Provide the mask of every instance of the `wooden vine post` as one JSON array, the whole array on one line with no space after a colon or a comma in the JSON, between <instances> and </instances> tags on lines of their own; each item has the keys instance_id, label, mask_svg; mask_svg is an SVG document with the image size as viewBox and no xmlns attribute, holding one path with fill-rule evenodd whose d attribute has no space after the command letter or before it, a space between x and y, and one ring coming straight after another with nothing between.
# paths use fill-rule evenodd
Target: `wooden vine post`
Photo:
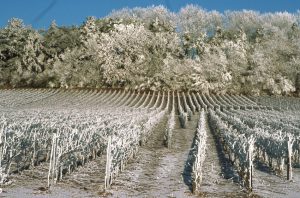
<instances>
[{"instance_id":1,"label":"wooden vine post","mask_svg":"<svg viewBox=\"0 0 300 198\"><path fill-rule=\"evenodd\" d=\"M112 137L110 136L109 135L108 140L106 152L106 164L105 181L105 190L109 188L111 183L111 147Z\"/></svg>"},{"instance_id":2,"label":"wooden vine post","mask_svg":"<svg viewBox=\"0 0 300 198\"><path fill-rule=\"evenodd\" d=\"M300 72L298 73L297 73L295 85L296 89L296 92L299 96L300 94Z\"/></svg>"},{"instance_id":3,"label":"wooden vine post","mask_svg":"<svg viewBox=\"0 0 300 198\"><path fill-rule=\"evenodd\" d=\"M48 175L48 188L50 188L51 184L54 184L54 177L56 161L57 159L56 160L57 144L57 140L58 136L55 132L53 135L52 142L50 158L49 168ZM50 180L51 177L51 182Z\"/></svg>"},{"instance_id":4,"label":"wooden vine post","mask_svg":"<svg viewBox=\"0 0 300 198\"><path fill-rule=\"evenodd\" d=\"M300 140L296 140L298 141L297 146L298 144L298 158L297 163L298 161L298 166L300 166Z\"/></svg>"},{"instance_id":5,"label":"wooden vine post","mask_svg":"<svg viewBox=\"0 0 300 198\"><path fill-rule=\"evenodd\" d=\"M251 192L253 188L253 179L252 181L253 175L253 158L254 146L254 142L255 142L254 138L252 138L249 140L248 155L248 161L247 174L246 183L247 187Z\"/></svg>"},{"instance_id":6,"label":"wooden vine post","mask_svg":"<svg viewBox=\"0 0 300 198\"><path fill-rule=\"evenodd\" d=\"M287 180L292 180L292 161L291 159L292 155L292 151L293 139L289 136L288 135L287 148L288 148L287 153Z\"/></svg>"}]
</instances>

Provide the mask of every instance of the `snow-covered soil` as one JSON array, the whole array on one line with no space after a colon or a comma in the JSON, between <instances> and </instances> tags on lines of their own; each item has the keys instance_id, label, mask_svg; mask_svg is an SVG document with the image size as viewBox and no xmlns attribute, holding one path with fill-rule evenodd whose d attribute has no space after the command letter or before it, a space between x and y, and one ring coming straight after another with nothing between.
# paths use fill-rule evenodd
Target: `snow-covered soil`
<instances>
[{"instance_id":1,"label":"snow-covered soil","mask_svg":"<svg viewBox=\"0 0 300 198\"><path fill-rule=\"evenodd\" d=\"M201 195L204 197L242 197L248 195L239 183L239 179L237 174L229 161L226 157L222 150L221 146L213 135L208 126L206 126L208 138L207 139L207 150L204 166L203 178L201 186L201 191L202 191Z\"/></svg>"},{"instance_id":2,"label":"snow-covered soil","mask_svg":"<svg viewBox=\"0 0 300 198\"><path fill-rule=\"evenodd\" d=\"M286 175L277 175L272 171L262 164L258 163L256 163L256 168L254 171L253 179L254 193L255 193L263 197L272 197L277 198L284 197L295 198L299 198L300 196L300 169L298 168L294 168L293 171L293 180L291 181L286 180Z\"/></svg>"},{"instance_id":3,"label":"snow-covered soil","mask_svg":"<svg viewBox=\"0 0 300 198\"><path fill-rule=\"evenodd\" d=\"M136 197L191 197L190 184L189 163L190 161L189 154L194 136L197 123L196 116L189 124L186 129L181 129L177 121L173 135L172 149L166 148L163 144L163 139L166 119L156 127L153 135L145 146L140 149L138 158L128 166L127 170L120 175L116 181L112 189L112 196L121 197L131 196Z\"/></svg>"}]
</instances>

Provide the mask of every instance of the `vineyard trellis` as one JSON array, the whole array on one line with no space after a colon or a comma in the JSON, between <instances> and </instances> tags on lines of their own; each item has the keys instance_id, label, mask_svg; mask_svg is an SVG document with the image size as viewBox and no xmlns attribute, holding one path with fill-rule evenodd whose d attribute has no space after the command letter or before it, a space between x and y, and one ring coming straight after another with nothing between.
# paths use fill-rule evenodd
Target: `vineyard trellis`
<instances>
[{"instance_id":1,"label":"vineyard trellis","mask_svg":"<svg viewBox=\"0 0 300 198\"><path fill-rule=\"evenodd\" d=\"M206 129L207 127L206 116L204 110L202 110L200 114L200 119L199 117L198 125L196 131L194 154L195 162L194 160L192 177L193 179L192 186L193 190L191 191L196 194L200 192L200 188L203 176L203 165L205 160L207 149L206 151L207 143L207 133Z\"/></svg>"},{"instance_id":2,"label":"vineyard trellis","mask_svg":"<svg viewBox=\"0 0 300 198\"><path fill-rule=\"evenodd\" d=\"M62 179L66 173L72 173L78 165L82 165L101 156L105 156L106 163L104 183L105 188L109 188L119 172L124 170L128 161L136 156L140 147L146 144L156 126L166 116L167 120L164 133L165 145L171 150L177 116L182 128L186 128L192 117L200 112L199 123L196 130L195 141L195 162L193 166L193 192L201 192L202 169L205 156L207 126L213 132L239 173L241 180L248 189L253 189L252 178L255 167L254 160L258 160L281 173L286 169L288 181L293 179L293 169L295 164L300 164L300 117L297 99L289 99L284 103L280 103L276 100L265 97L258 98L239 95L214 95L195 92L163 91L127 91L119 89L87 90L36 89L8 89L0 91L0 183L8 182L10 174L21 171L25 168L38 166L43 162L48 163L48 170L47 179L49 188Z\"/></svg>"}]
</instances>

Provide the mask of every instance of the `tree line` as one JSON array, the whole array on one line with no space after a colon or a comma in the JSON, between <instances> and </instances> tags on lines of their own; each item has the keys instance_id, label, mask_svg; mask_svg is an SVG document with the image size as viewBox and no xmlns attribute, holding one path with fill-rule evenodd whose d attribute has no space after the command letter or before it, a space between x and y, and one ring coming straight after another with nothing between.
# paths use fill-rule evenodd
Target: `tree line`
<instances>
[{"instance_id":1,"label":"tree line","mask_svg":"<svg viewBox=\"0 0 300 198\"><path fill-rule=\"evenodd\" d=\"M108 87L119 88L160 90L193 90L216 93L230 93L284 95L290 95L300 91L300 12L294 13L283 12L269 13L260 13L252 10L218 12L205 10L195 5L188 5L175 13L162 6L155 6L144 8L123 9L114 11L107 16L102 18L88 17L80 26L57 26L54 20L47 30L37 30L24 24L21 19L12 18L5 27L0 29L0 87L33 87L96 88Z\"/></svg>"}]
</instances>

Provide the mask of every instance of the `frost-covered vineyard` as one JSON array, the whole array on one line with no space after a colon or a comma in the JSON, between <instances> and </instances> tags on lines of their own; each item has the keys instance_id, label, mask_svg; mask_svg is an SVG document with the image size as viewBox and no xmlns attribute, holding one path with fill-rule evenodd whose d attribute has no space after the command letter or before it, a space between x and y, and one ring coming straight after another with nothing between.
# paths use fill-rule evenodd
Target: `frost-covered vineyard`
<instances>
[{"instance_id":1,"label":"frost-covered vineyard","mask_svg":"<svg viewBox=\"0 0 300 198\"><path fill-rule=\"evenodd\" d=\"M195 92L149 91L126 91L119 89L85 90L41 89L7 89L0 91L0 150L1 184L9 183L12 175L43 166L45 171L44 175L48 182L40 185L51 187L64 182L64 178L88 163L100 158L103 174L99 188L109 190L120 173L124 171L129 160L134 160L139 154L139 149L144 146L152 135L154 128L165 119L164 128L164 143L167 148L171 149L175 140L174 136L175 124L179 121L181 128L188 128L191 118L196 117L198 123L194 135L195 143L191 143L191 190L195 193L201 192L204 171L210 171L204 169L203 165L210 153L207 149L207 138L211 132L216 141L222 148L220 152L224 152L238 175L242 186L246 189L255 191L256 186L252 184L255 177L256 166L259 162L272 170L282 178L289 180L299 176L299 172L292 172L300 165L300 98L247 97L242 95L214 95Z\"/></svg>"}]
</instances>

